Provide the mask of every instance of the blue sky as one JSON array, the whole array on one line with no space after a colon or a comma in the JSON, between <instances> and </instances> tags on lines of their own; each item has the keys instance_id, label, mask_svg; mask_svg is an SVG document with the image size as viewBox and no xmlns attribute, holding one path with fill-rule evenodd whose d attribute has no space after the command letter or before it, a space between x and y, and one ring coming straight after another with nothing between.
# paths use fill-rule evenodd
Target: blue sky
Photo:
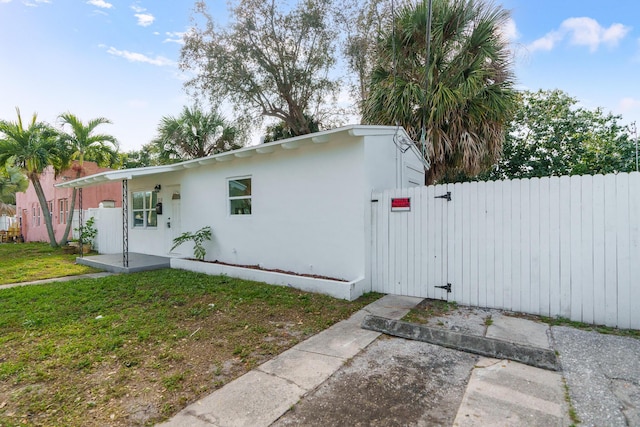
<instances>
[{"instance_id":1,"label":"blue sky","mask_svg":"<svg viewBox=\"0 0 640 427\"><path fill-rule=\"evenodd\" d=\"M181 36L189 27L193 2L189 0L156 1L83 0L0 0L0 118L15 120L15 106L20 107L23 117L38 113L40 119L54 124L59 113L70 111L85 120L101 116L109 118L115 123L101 128L119 138L123 150L137 149L154 138L157 125L163 115L175 115L190 101L181 87L186 77L177 67ZM518 87L525 89L561 89L580 100L582 106L589 108L603 107L607 111L623 115L623 122L640 121L640 1L634 0L496 0L511 12L513 21L505 31L513 42L516 58L515 70ZM226 0L208 1L214 16L225 16Z\"/></svg>"}]
</instances>

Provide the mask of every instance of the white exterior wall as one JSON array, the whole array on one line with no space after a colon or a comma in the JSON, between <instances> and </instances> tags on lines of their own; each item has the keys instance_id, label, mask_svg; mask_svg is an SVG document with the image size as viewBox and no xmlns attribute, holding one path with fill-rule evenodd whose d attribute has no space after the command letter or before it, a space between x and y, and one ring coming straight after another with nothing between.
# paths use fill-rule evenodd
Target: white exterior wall
<instances>
[{"instance_id":1,"label":"white exterior wall","mask_svg":"<svg viewBox=\"0 0 640 427\"><path fill-rule=\"evenodd\" d=\"M192 245L188 242L171 252L172 240L185 231L194 232L206 226L212 227L213 240L204 244L207 250L206 260L215 260L237 265L258 265L263 268L329 277L359 283L349 292L351 296L371 289L370 268L371 234L371 196L374 191L422 184L423 179L422 166L414 151L400 152L392 140L397 130L390 127L351 126L343 128L244 149L207 158L166 166L109 172L65 185L93 185L97 182L128 180L129 220L128 248L130 252L177 257L193 257ZM158 227L133 227L132 192L153 191L159 184L158 201L163 203L163 213L158 216ZM229 215L228 179L252 178L252 215ZM414 166L408 174L407 164Z\"/></svg>"},{"instance_id":2,"label":"white exterior wall","mask_svg":"<svg viewBox=\"0 0 640 427\"><path fill-rule=\"evenodd\" d=\"M162 256L167 256L171 247L172 234L175 230L166 226L167 218L172 217L171 206L171 195L173 188L171 185L179 185L184 172L174 172L129 180L128 186L129 214L129 230L128 235L129 251L134 252ZM163 214L158 216L158 227L143 228L139 227L133 227L133 219L132 215L133 207L131 193L141 191L153 191L156 184L161 184L162 188L158 195L158 200L163 202ZM195 231L188 228L183 227L185 231Z\"/></svg>"},{"instance_id":3,"label":"white exterior wall","mask_svg":"<svg viewBox=\"0 0 640 427\"><path fill-rule=\"evenodd\" d=\"M214 238L206 258L235 264L254 265L299 273L326 275L339 279L352 280L364 275L364 215L365 197L360 144L341 144L337 141L263 155L257 154L253 157L196 169L184 177L182 188L183 217L182 225L185 230L194 231L206 225L212 226ZM227 194L228 178L252 177L252 215L230 215Z\"/></svg>"}]
</instances>

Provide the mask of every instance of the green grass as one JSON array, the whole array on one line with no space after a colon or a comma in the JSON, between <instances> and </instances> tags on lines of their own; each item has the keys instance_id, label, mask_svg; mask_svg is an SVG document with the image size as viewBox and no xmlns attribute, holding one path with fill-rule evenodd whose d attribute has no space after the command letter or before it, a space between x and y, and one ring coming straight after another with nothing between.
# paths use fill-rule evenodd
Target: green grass
<instances>
[{"instance_id":1,"label":"green grass","mask_svg":"<svg viewBox=\"0 0 640 427\"><path fill-rule=\"evenodd\" d=\"M570 396L570 391L567 383L564 377L562 379L563 383L565 398L566 403L567 401L568 409L568 413L572 423L570 427L575 426L582 422L578 416Z\"/></svg>"},{"instance_id":2,"label":"green grass","mask_svg":"<svg viewBox=\"0 0 640 427\"><path fill-rule=\"evenodd\" d=\"M0 290L0 426L46 425L50 426L151 425L177 412L185 405L210 392L311 335L348 316L380 296L372 293L352 303L327 296L220 276L210 276L178 270L156 271L13 288Z\"/></svg>"},{"instance_id":3,"label":"green grass","mask_svg":"<svg viewBox=\"0 0 640 427\"><path fill-rule=\"evenodd\" d=\"M615 328L602 325L596 325L575 321L562 317L554 317L554 318L543 316L536 316L537 320L547 323L551 326L566 326L588 331L595 331L602 334L606 334L636 338L640 338L640 330Z\"/></svg>"},{"instance_id":4,"label":"green grass","mask_svg":"<svg viewBox=\"0 0 640 427\"><path fill-rule=\"evenodd\" d=\"M416 323L428 323L430 318L443 316L452 311L456 310L458 307L456 301L449 301L429 299L424 299L422 302L412 309L407 314L402 320L407 322Z\"/></svg>"},{"instance_id":5,"label":"green grass","mask_svg":"<svg viewBox=\"0 0 640 427\"><path fill-rule=\"evenodd\" d=\"M18 282L22 282L89 273L99 271L89 267L75 264L76 254L65 254L60 248L52 249L48 243L3 243L0 247L0 285Z\"/></svg>"}]
</instances>

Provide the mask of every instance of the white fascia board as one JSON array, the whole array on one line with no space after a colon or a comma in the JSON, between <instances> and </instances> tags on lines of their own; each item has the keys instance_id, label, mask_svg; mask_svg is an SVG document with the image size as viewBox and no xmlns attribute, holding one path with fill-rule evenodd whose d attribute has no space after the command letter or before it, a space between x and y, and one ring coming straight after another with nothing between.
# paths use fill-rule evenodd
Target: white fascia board
<instances>
[{"instance_id":1,"label":"white fascia board","mask_svg":"<svg viewBox=\"0 0 640 427\"><path fill-rule=\"evenodd\" d=\"M403 128L392 126L355 125L347 125L347 126L263 144L251 146L202 158L190 160L174 164L104 172L55 185L60 188L78 188L108 182L123 180L129 180L139 177L160 174L189 168L193 168L218 162L223 162L250 157L255 153L262 154L273 153L277 147L281 149L294 149L306 145L329 142L335 134L347 132L350 136L367 136L392 134L398 132L406 133Z\"/></svg>"}]
</instances>

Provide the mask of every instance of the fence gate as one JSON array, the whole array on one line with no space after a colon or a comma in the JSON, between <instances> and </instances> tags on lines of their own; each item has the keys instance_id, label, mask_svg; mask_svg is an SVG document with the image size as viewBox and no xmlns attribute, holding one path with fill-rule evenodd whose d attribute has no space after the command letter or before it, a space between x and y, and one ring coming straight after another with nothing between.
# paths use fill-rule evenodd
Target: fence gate
<instances>
[{"instance_id":1,"label":"fence gate","mask_svg":"<svg viewBox=\"0 0 640 427\"><path fill-rule=\"evenodd\" d=\"M372 229L371 272L373 290L384 293L453 300L465 305L497 308L624 328L640 329L640 174L636 172L606 175L562 177L441 185L392 190L374 194L372 198Z\"/></svg>"}]
</instances>

